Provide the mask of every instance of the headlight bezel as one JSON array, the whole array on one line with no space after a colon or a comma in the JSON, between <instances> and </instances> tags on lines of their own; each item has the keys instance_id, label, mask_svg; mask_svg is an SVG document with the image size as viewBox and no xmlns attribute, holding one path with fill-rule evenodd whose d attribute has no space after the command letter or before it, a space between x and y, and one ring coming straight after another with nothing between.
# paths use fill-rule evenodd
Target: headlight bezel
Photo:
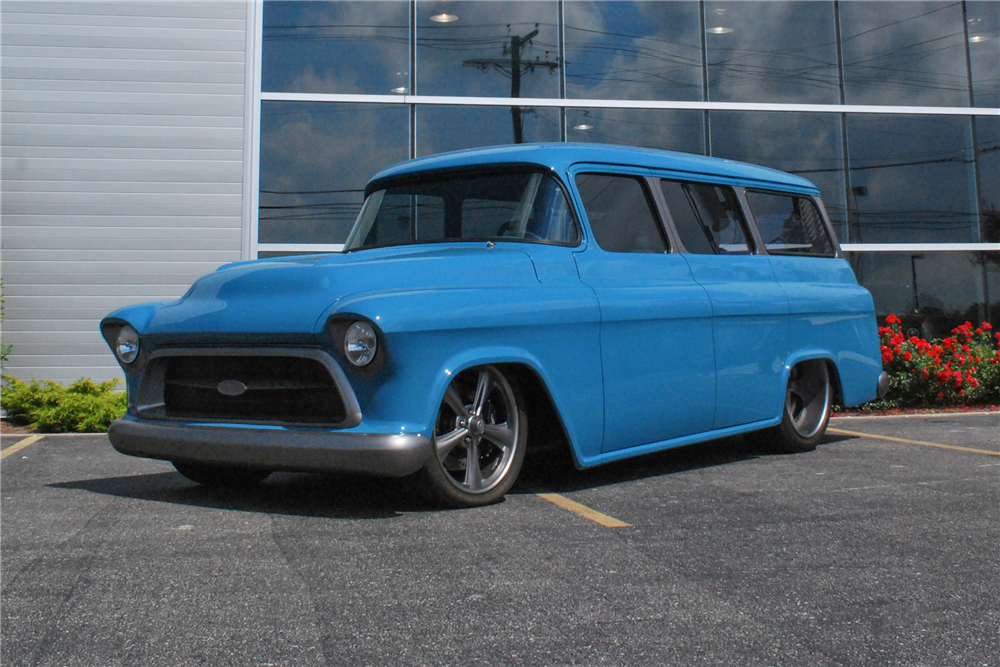
<instances>
[{"instance_id":1,"label":"headlight bezel","mask_svg":"<svg viewBox=\"0 0 1000 667\"><path fill-rule=\"evenodd\" d=\"M364 368L370 366L375 360L378 355L379 348L378 333L371 324L363 320L355 320L348 325L343 335L343 354L350 364L356 368Z\"/></svg>"},{"instance_id":2,"label":"headlight bezel","mask_svg":"<svg viewBox=\"0 0 1000 667\"><path fill-rule=\"evenodd\" d=\"M388 352L386 338L383 331L373 319L357 313L338 313L328 318L326 327L329 349L333 352L344 370L359 378L371 378L380 373L386 362ZM357 366L351 361L345 348L345 338L350 327L357 322L367 327L374 333L377 345L373 359L365 365Z\"/></svg>"},{"instance_id":3,"label":"headlight bezel","mask_svg":"<svg viewBox=\"0 0 1000 667\"><path fill-rule=\"evenodd\" d=\"M140 355L142 346L141 339L136 329L127 323L118 328L114 335L114 342L112 346L112 351L119 362L124 366L131 366L137 361ZM124 348L129 351L123 351Z\"/></svg>"}]
</instances>

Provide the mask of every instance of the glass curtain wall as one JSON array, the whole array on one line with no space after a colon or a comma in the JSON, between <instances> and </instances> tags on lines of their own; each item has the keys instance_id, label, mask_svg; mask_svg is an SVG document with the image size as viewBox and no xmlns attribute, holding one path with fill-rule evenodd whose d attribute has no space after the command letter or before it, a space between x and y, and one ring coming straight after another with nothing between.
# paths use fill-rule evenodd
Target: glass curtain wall
<instances>
[{"instance_id":1,"label":"glass curtain wall","mask_svg":"<svg viewBox=\"0 0 1000 667\"><path fill-rule=\"evenodd\" d=\"M817 184L861 282L872 289L880 315L906 313L929 320L938 334L967 319L1000 318L1000 250L986 244L1000 244L1000 3L991 0L959 2L706 1L343 1L264 2L257 28L260 49L259 130L254 250L259 256L339 249L360 207L364 184L378 170L403 160L451 150L508 143L574 141L645 146L742 160L802 175ZM778 111L773 105L802 105Z\"/></svg>"}]
</instances>

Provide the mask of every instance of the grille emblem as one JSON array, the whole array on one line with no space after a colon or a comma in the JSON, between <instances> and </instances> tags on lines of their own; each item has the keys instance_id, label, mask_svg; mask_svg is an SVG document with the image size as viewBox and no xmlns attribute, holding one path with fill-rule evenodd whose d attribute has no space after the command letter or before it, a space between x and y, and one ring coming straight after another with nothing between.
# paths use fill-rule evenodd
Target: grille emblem
<instances>
[{"instance_id":1,"label":"grille emblem","mask_svg":"<svg viewBox=\"0 0 1000 667\"><path fill-rule=\"evenodd\" d=\"M242 382L234 380L225 380L218 384L217 389L221 394L233 397L241 395L247 391L247 386Z\"/></svg>"}]
</instances>

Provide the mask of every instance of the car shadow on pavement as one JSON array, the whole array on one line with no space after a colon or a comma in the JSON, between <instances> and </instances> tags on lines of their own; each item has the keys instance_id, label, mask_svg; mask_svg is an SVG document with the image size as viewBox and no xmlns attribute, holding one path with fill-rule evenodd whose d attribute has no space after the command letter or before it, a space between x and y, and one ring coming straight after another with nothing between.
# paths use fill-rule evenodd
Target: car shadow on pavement
<instances>
[{"instance_id":1,"label":"car shadow on pavement","mask_svg":"<svg viewBox=\"0 0 1000 667\"><path fill-rule=\"evenodd\" d=\"M231 510L301 516L352 519L387 519L400 516L404 512L431 511L434 507L400 488L399 480L353 476L341 476L301 473L275 473L258 485L242 488L211 488L194 483L175 472L154 473L63 482L48 485L55 488L73 489L131 499Z\"/></svg>"},{"instance_id":2,"label":"car shadow on pavement","mask_svg":"<svg viewBox=\"0 0 1000 667\"><path fill-rule=\"evenodd\" d=\"M676 448L624 460L584 470L576 469L567 451L553 451L533 456L529 450L521 475L510 493L570 492L673 474L696 469L726 465L767 455L766 451L739 436L735 436Z\"/></svg>"},{"instance_id":3,"label":"car shadow on pavement","mask_svg":"<svg viewBox=\"0 0 1000 667\"><path fill-rule=\"evenodd\" d=\"M440 511L440 507L424 497L406 480L362 476L300 473L275 473L258 485L245 488L212 488L199 485L172 471L168 472L80 480L51 484L53 488L74 489L118 497L212 508L289 515L350 519L391 519L406 513ZM568 451L562 450L534 454L529 452L518 480L509 493L571 492L740 462L770 454L742 437L736 436L668 450L584 470L575 469ZM826 444L853 438L828 434Z\"/></svg>"}]
</instances>

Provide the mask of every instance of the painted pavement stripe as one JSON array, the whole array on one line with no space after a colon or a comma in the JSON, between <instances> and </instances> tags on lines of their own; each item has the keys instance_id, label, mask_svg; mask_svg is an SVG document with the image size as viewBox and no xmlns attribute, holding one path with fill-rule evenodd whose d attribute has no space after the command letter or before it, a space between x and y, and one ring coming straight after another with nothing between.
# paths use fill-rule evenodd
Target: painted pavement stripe
<instances>
[{"instance_id":1,"label":"painted pavement stripe","mask_svg":"<svg viewBox=\"0 0 1000 667\"><path fill-rule=\"evenodd\" d=\"M558 506L608 528L631 527L631 525L609 516L596 511L588 507L556 493L539 493L538 496Z\"/></svg>"},{"instance_id":2,"label":"painted pavement stripe","mask_svg":"<svg viewBox=\"0 0 1000 667\"><path fill-rule=\"evenodd\" d=\"M906 439L872 434L840 429L828 428L827 432L831 433L861 437L879 439L890 441L924 446L982 454L993 456L1000 456L1000 452L994 451L977 449Z\"/></svg>"},{"instance_id":3,"label":"painted pavement stripe","mask_svg":"<svg viewBox=\"0 0 1000 667\"><path fill-rule=\"evenodd\" d=\"M0 460L23 449L45 437L45 435L34 435L26 438L7 448L0 451Z\"/></svg>"}]
</instances>

